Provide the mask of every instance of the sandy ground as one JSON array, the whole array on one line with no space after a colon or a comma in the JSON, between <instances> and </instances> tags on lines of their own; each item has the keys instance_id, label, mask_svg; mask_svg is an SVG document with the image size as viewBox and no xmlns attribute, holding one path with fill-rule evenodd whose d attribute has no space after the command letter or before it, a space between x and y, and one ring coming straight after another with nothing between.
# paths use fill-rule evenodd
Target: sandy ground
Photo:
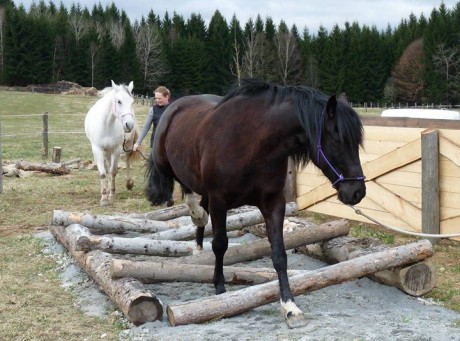
<instances>
[{"instance_id":1,"label":"sandy ground","mask_svg":"<svg viewBox=\"0 0 460 341\"><path fill-rule=\"evenodd\" d=\"M165 313L162 321L151 322L137 327L127 322L128 328L120 333L120 340L278 340L432 340L437 341L460 340L460 314L446 309L428 300L409 296L395 288L376 283L365 278L343 284L331 286L296 298L296 303L310 319L308 326L298 329L289 329L281 317L278 303L269 304L235 317L209 322L204 324L170 327ZM104 318L116 308L79 267L73 263L72 259L62 246L56 242L50 233L45 232L38 236L47 241L48 246L45 251L57 259L61 266L62 286L74 292L78 298L76 304L86 313ZM214 291L212 284L177 283L163 283L149 286L165 305L213 295ZM289 269L316 269L327 265L304 255L288 252ZM267 257L247 264L251 266L271 267L271 260ZM226 287L230 291L235 288Z\"/></svg>"}]
</instances>

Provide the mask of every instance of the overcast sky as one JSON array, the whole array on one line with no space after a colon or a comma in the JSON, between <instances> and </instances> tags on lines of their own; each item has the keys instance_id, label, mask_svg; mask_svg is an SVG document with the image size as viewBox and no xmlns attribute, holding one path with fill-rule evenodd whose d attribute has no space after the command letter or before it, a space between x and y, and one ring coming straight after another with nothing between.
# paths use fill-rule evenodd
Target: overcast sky
<instances>
[{"instance_id":1,"label":"overcast sky","mask_svg":"<svg viewBox=\"0 0 460 341\"><path fill-rule=\"evenodd\" d=\"M412 12L419 18L422 12L427 19L434 8L439 8L442 0L350 0L346 1L340 0L323 0L319 1L305 0L203 0L171 0L163 1L141 0L61 0L66 8L70 9L72 3L79 3L82 7L86 7L91 11L94 5L100 2L104 8L114 2L119 10L124 10L132 21L140 20L142 16L146 17L151 8L162 19L166 10L170 16L175 12L187 20L192 13L200 14L207 24L215 11L219 10L229 23L234 13L243 29L249 18L255 19L259 13L264 21L268 15L277 26L283 19L290 28L295 23L300 33L306 26L313 35L318 31L319 26L323 25L328 31L337 23L341 28L347 20L350 24L355 21L362 25L375 26L379 29L385 29L389 23L394 29L403 18L408 18ZM32 2L37 0L13 0L16 5L23 4L27 11ZM453 9L459 0L443 0L448 9ZM52 1L58 6L60 0Z\"/></svg>"}]
</instances>

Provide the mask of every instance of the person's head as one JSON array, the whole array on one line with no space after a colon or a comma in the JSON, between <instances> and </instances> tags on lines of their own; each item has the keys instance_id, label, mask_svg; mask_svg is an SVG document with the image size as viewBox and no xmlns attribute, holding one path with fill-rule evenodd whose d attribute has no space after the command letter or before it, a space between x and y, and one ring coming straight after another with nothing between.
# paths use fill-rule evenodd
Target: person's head
<instances>
[{"instance_id":1,"label":"person's head","mask_svg":"<svg viewBox=\"0 0 460 341\"><path fill-rule=\"evenodd\" d=\"M167 105L169 103L170 95L170 91L164 86L158 86L160 87L156 88L154 92L155 100L156 105L161 106Z\"/></svg>"}]
</instances>

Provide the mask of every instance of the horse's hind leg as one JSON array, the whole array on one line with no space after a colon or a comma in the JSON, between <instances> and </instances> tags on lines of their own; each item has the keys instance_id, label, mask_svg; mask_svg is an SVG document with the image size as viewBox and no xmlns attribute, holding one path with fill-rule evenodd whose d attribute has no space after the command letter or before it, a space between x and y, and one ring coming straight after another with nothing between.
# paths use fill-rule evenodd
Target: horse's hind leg
<instances>
[{"instance_id":1,"label":"horse's hind leg","mask_svg":"<svg viewBox=\"0 0 460 341\"><path fill-rule=\"evenodd\" d=\"M280 295L281 311L289 328L294 328L304 326L308 323L301 310L296 305L290 289L287 273L287 257L284 244L283 231L283 223L285 211L285 203L284 196L282 195L275 198L268 199L259 207L265 220L268 237L271 244L273 265L278 275L280 290Z\"/></svg>"},{"instance_id":2,"label":"horse's hind leg","mask_svg":"<svg viewBox=\"0 0 460 341\"><path fill-rule=\"evenodd\" d=\"M188 189L183 186L182 187L185 194L185 202L189 209L189 213L191 217L192 221L197 227L197 232L196 237L197 247L196 252L199 253L203 250L203 243L204 231L205 227L208 222L208 213L204 209L202 205L206 200L202 197L201 206L198 202L194 194Z\"/></svg>"}]
</instances>

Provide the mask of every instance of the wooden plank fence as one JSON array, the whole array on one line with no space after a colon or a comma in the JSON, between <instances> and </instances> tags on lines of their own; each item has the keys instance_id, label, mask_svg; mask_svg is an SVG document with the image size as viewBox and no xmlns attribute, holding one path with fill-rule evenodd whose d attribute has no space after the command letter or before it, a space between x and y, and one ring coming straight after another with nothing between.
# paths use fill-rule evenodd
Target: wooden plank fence
<instances>
[{"instance_id":1,"label":"wooden plank fence","mask_svg":"<svg viewBox=\"0 0 460 341\"><path fill-rule=\"evenodd\" d=\"M366 178L367 196L356 207L371 217L386 225L393 226L414 232L449 234L460 233L460 122L447 120L427 120L403 118L389 118L373 117L363 119L365 134L364 145L360 152L361 161ZM371 223L367 218L357 214L351 209L337 200L336 193L329 182L316 167L310 165L303 170L298 172L296 180L297 202L299 209Z\"/></svg>"}]
</instances>

